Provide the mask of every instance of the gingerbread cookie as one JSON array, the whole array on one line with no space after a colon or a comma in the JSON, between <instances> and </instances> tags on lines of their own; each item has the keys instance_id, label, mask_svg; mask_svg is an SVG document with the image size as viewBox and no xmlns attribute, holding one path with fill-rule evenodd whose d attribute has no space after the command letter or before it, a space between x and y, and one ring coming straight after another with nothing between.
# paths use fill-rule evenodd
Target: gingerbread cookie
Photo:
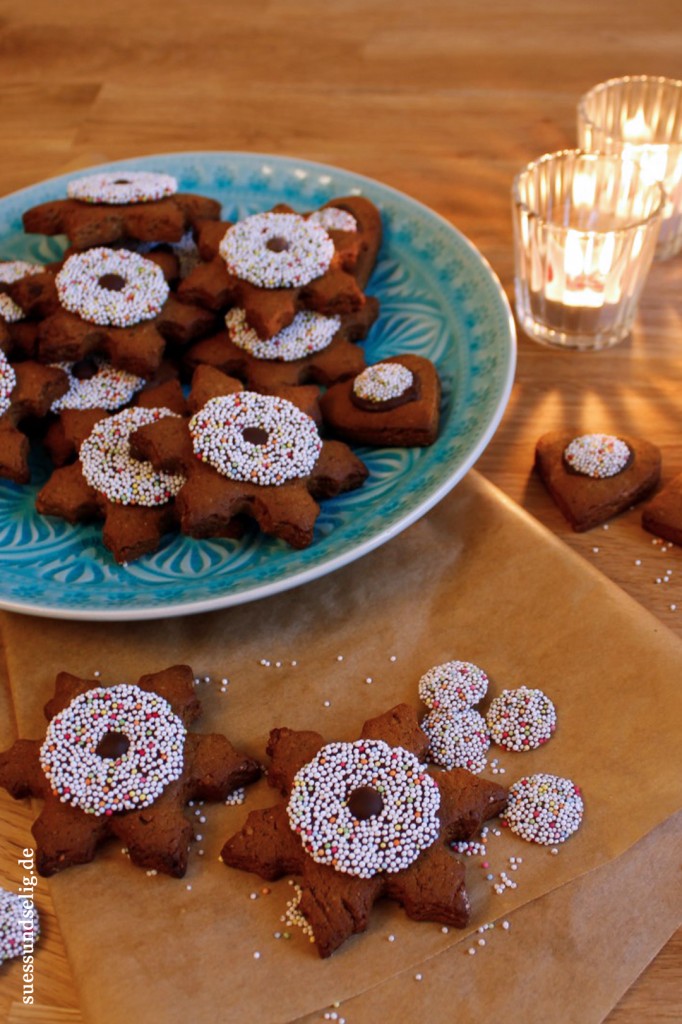
<instances>
[{"instance_id":1,"label":"gingerbread cookie","mask_svg":"<svg viewBox=\"0 0 682 1024\"><path fill-rule=\"evenodd\" d=\"M649 532L675 544L682 544L682 473L671 479L661 490L644 508L642 514L642 526Z\"/></svg>"},{"instance_id":2,"label":"gingerbread cookie","mask_svg":"<svg viewBox=\"0 0 682 1024\"><path fill-rule=\"evenodd\" d=\"M271 732L267 751L272 760L267 779L287 799L271 808L251 812L241 830L225 842L221 855L224 864L252 872L270 881L289 873L302 876L296 909L322 957L327 957L352 935L367 929L373 904L384 896L401 903L409 917L464 928L471 912L464 882L464 868L447 844L471 838L486 820L500 813L506 805L506 789L461 769L431 775L423 763L428 743L411 708L401 705L365 724L358 742L326 744L320 733L276 729Z\"/></svg>"},{"instance_id":3,"label":"gingerbread cookie","mask_svg":"<svg viewBox=\"0 0 682 1024\"><path fill-rule=\"evenodd\" d=\"M596 434L580 434L563 431L555 431L542 436L536 445L535 467L550 494L575 531L582 532L602 523L644 498L656 487L660 476L661 457L658 448L647 441L622 435Z\"/></svg>"},{"instance_id":4,"label":"gingerbread cookie","mask_svg":"<svg viewBox=\"0 0 682 1024\"><path fill-rule=\"evenodd\" d=\"M57 310L58 303L53 270L43 265L23 260L0 261L0 347L13 359L29 359L35 357L37 342L37 320Z\"/></svg>"},{"instance_id":5,"label":"gingerbread cookie","mask_svg":"<svg viewBox=\"0 0 682 1024\"><path fill-rule=\"evenodd\" d=\"M314 419L294 403L305 389L292 388L290 399L241 390L240 384L212 369L211 385L202 390L203 405L198 406L195 382L191 399L196 412L188 423L158 423L137 431L131 441L133 454L161 471L184 474L186 480L176 497L182 532L195 537L223 536L233 528L235 517L242 516L255 520L263 532L280 538L297 549L312 543L314 526L320 510L316 499L332 497L362 485L368 474L365 466L343 442L321 440ZM220 393L210 398L213 385Z\"/></svg>"},{"instance_id":6,"label":"gingerbread cookie","mask_svg":"<svg viewBox=\"0 0 682 1024\"><path fill-rule=\"evenodd\" d=\"M166 174L120 170L90 175L73 180L67 187L67 199L54 200L31 208L24 213L23 224L27 232L50 235L65 234L73 247L81 250L114 243L128 238L144 242L179 242L187 232L203 221L217 219L220 215L220 204L211 198L178 192L176 179Z\"/></svg>"},{"instance_id":7,"label":"gingerbread cookie","mask_svg":"<svg viewBox=\"0 0 682 1024\"><path fill-rule=\"evenodd\" d=\"M168 342L182 346L210 333L215 328L215 318L205 310L178 302L170 291L161 268L156 262L124 249L114 250L101 247L68 257L55 279L61 309L43 319L38 328L38 349L41 360L47 362L75 362L93 354L104 354L115 367L145 378L153 376L160 366Z\"/></svg>"},{"instance_id":8,"label":"gingerbread cookie","mask_svg":"<svg viewBox=\"0 0 682 1024\"><path fill-rule=\"evenodd\" d=\"M179 878L185 874L193 829L181 810L191 800L221 800L260 775L260 767L252 758L237 752L223 735L190 733L186 727L200 715L200 703L195 694L193 672L187 665L177 665L140 678L136 685L125 683L103 684L100 680L80 678L65 672L57 674L55 695L44 708L49 725L44 740L19 740L0 756L0 783L14 798L37 797L45 802L32 830L36 841L36 865L40 874L48 876L72 865L91 862L99 846L112 836L124 844L133 864Z\"/></svg>"},{"instance_id":9,"label":"gingerbread cookie","mask_svg":"<svg viewBox=\"0 0 682 1024\"><path fill-rule=\"evenodd\" d=\"M307 215L296 214L288 207L280 206L269 212L253 215L228 226L219 244L217 255L191 273L178 288L180 298L221 312L233 306L243 309L248 324L262 340L272 338L290 324L303 308L328 316L353 314L362 308L366 300L363 289L374 265L381 239L381 218L375 206L364 197L352 196L330 201L323 209ZM339 227L332 227L326 210L337 211ZM205 253L208 247L205 238L200 244Z\"/></svg>"},{"instance_id":10,"label":"gingerbread cookie","mask_svg":"<svg viewBox=\"0 0 682 1024\"><path fill-rule=\"evenodd\" d=\"M352 380L345 380L333 385L322 398L320 404L324 422L333 434L351 443L395 447L427 446L435 442L438 433L441 387L435 366L426 358L411 354L391 357L368 367Z\"/></svg>"},{"instance_id":11,"label":"gingerbread cookie","mask_svg":"<svg viewBox=\"0 0 682 1024\"><path fill-rule=\"evenodd\" d=\"M286 386L296 386L312 382L326 387L336 381L359 373L365 366L364 352L355 343L364 338L378 315L378 301L368 296L367 301L358 313L329 317L306 310L297 313L292 322L271 339L262 340L247 323L244 311L235 307L227 313L225 331L197 343L187 350L183 359L184 364L191 369L203 364L211 365L244 381L249 390L270 393Z\"/></svg>"},{"instance_id":12,"label":"gingerbread cookie","mask_svg":"<svg viewBox=\"0 0 682 1024\"><path fill-rule=\"evenodd\" d=\"M51 406L68 388L68 381L63 371L55 367L44 366L31 360L12 365L0 349L0 476L22 484L30 481L30 471L28 461L30 446L28 438L23 429L28 419L45 417Z\"/></svg>"},{"instance_id":13,"label":"gingerbread cookie","mask_svg":"<svg viewBox=\"0 0 682 1024\"><path fill-rule=\"evenodd\" d=\"M130 435L141 426L176 414L165 408L130 408L96 421L86 437L79 442L78 461L56 469L36 497L36 509L40 514L60 517L73 524L104 519L102 540L119 563L127 563L156 550L164 535L177 527L177 513L173 499L185 482L182 475L155 471L151 466L132 457L129 442Z\"/></svg>"}]
</instances>

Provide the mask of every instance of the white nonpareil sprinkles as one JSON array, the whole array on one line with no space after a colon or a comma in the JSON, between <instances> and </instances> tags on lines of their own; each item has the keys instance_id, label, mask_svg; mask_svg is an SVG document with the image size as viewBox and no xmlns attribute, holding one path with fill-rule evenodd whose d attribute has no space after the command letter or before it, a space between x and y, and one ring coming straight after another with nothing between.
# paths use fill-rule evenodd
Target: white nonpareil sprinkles
<instances>
[{"instance_id":1,"label":"white nonpareil sprinkles","mask_svg":"<svg viewBox=\"0 0 682 1024\"><path fill-rule=\"evenodd\" d=\"M444 711L436 710L431 711L420 724L429 739L429 750L431 758L437 765L447 769L464 768L477 775L486 767L490 740L484 718L473 709L467 709L461 712L452 714Z\"/></svg>"},{"instance_id":2,"label":"white nonpareil sprinkles","mask_svg":"<svg viewBox=\"0 0 682 1024\"><path fill-rule=\"evenodd\" d=\"M67 197L90 203L116 205L134 204L160 200L177 192L178 184L176 178L166 174L140 171L122 170L91 175L76 179L67 184Z\"/></svg>"},{"instance_id":3,"label":"white nonpareil sprinkles","mask_svg":"<svg viewBox=\"0 0 682 1024\"><path fill-rule=\"evenodd\" d=\"M485 672L474 663L455 660L432 667L421 677L418 687L420 699L431 709L447 711L453 713L463 711L482 700L487 692L489 680Z\"/></svg>"},{"instance_id":4,"label":"white nonpareil sprinkles","mask_svg":"<svg viewBox=\"0 0 682 1024\"><path fill-rule=\"evenodd\" d=\"M244 310L239 308L233 308L227 313L225 320L230 339L235 345L258 359L288 362L300 359L326 349L341 326L340 318L335 316L330 317L310 311L300 311L290 324L270 339L262 340L247 323Z\"/></svg>"},{"instance_id":5,"label":"white nonpareil sprinkles","mask_svg":"<svg viewBox=\"0 0 682 1024\"><path fill-rule=\"evenodd\" d=\"M0 416L5 415L11 404L11 395L16 383L16 376L15 371L2 350L0 348Z\"/></svg>"},{"instance_id":6,"label":"white nonpareil sprinkles","mask_svg":"<svg viewBox=\"0 0 682 1024\"><path fill-rule=\"evenodd\" d=\"M353 384L353 391L356 396L366 401L379 403L400 397L412 386L414 378L412 372L402 364L384 362L368 367L355 378Z\"/></svg>"},{"instance_id":7,"label":"white nonpareil sprinkles","mask_svg":"<svg viewBox=\"0 0 682 1024\"><path fill-rule=\"evenodd\" d=\"M523 686L514 690L505 690L491 702L485 718L492 740L505 749L518 752L534 749L549 741L556 728L557 718L555 708L550 698L540 690Z\"/></svg>"},{"instance_id":8,"label":"white nonpareil sprinkles","mask_svg":"<svg viewBox=\"0 0 682 1024\"><path fill-rule=\"evenodd\" d=\"M157 471L148 463L133 458L129 451L129 436L140 427L155 422L163 417L178 415L165 408L132 408L99 421L81 447L79 455L83 474L88 484L111 501L119 504L151 507L164 504L177 494L185 481L184 476Z\"/></svg>"},{"instance_id":9,"label":"white nonpareil sprinkles","mask_svg":"<svg viewBox=\"0 0 682 1024\"><path fill-rule=\"evenodd\" d=\"M541 773L535 775L523 777L510 787L507 807L500 816L514 833L526 840L550 846L564 842L580 827L584 806L579 788L571 780L549 774Z\"/></svg>"},{"instance_id":10,"label":"white nonpareil sprinkles","mask_svg":"<svg viewBox=\"0 0 682 1024\"><path fill-rule=\"evenodd\" d=\"M199 459L211 465L222 475L231 479L266 486L278 486L290 480L308 476L314 467L323 445L314 421L290 402L281 398L245 391L212 399L191 419L189 426L194 452Z\"/></svg>"},{"instance_id":11,"label":"white nonpareil sprinkles","mask_svg":"<svg viewBox=\"0 0 682 1024\"><path fill-rule=\"evenodd\" d=\"M603 434L589 434L574 438L566 447L563 454L566 464L577 473L595 478L607 478L618 474L626 467L631 459L631 450L625 442L614 436Z\"/></svg>"},{"instance_id":12,"label":"white nonpareil sprinkles","mask_svg":"<svg viewBox=\"0 0 682 1024\"><path fill-rule=\"evenodd\" d=\"M130 401L134 394L144 386L145 380L126 371L112 367L109 362L97 356L75 363L68 362L52 364L67 373L69 389L65 394L52 403L51 411L56 413L64 409L86 409L101 408L111 411L119 409Z\"/></svg>"},{"instance_id":13,"label":"white nonpareil sprinkles","mask_svg":"<svg viewBox=\"0 0 682 1024\"><path fill-rule=\"evenodd\" d=\"M99 816L148 806L158 798L169 783L179 778L183 770L183 755L186 732L185 726L164 697L132 685L121 684L92 689L74 698L67 707L51 720L40 753L41 766L54 792L62 802Z\"/></svg>"},{"instance_id":14,"label":"white nonpareil sprinkles","mask_svg":"<svg viewBox=\"0 0 682 1024\"><path fill-rule=\"evenodd\" d=\"M322 226L326 231L333 230L352 232L357 232L358 228L356 219L352 214L345 210L335 207L325 207L310 214L307 219Z\"/></svg>"},{"instance_id":15,"label":"white nonpareil sprinkles","mask_svg":"<svg viewBox=\"0 0 682 1024\"><path fill-rule=\"evenodd\" d=\"M103 326L128 327L153 318L160 312L169 294L169 287L160 268L154 262L128 250L100 247L70 256L56 277L57 292L62 307L85 320Z\"/></svg>"},{"instance_id":16,"label":"white nonpareil sprinkles","mask_svg":"<svg viewBox=\"0 0 682 1024\"><path fill-rule=\"evenodd\" d=\"M337 871L363 878L370 878L381 872L393 873L405 869L438 838L440 795L437 784L414 755L403 748L391 747L382 741L366 739L350 743L334 743L327 745L296 774L287 810L292 829L298 833L307 852L317 862L330 865Z\"/></svg>"},{"instance_id":17,"label":"white nonpareil sprinkles","mask_svg":"<svg viewBox=\"0 0 682 1024\"><path fill-rule=\"evenodd\" d=\"M7 284L13 283L25 277L41 273L45 270L45 266L20 260L0 261L0 282ZM25 314L18 304L8 295L0 292L0 317L8 323L13 323L24 319Z\"/></svg>"},{"instance_id":18,"label":"white nonpareil sprinkles","mask_svg":"<svg viewBox=\"0 0 682 1024\"><path fill-rule=\"evenodd\" d=\"M32 948L40 933L40 925L38 912L33 903L32 899L0 888L0 965L4 961L20 956L24 953L24 946Z\"/></svg>"},{"instance_id":19,"label":"white nonpareil sprinkles","mask_svg":"<svg viewBox=\"0 0 682 1024\"><path fill-rule=\"evenodd\" d=\"M231 273L257 286L266 288L299 287L309 283L326 272L330 265L335 251L333 242L323 227L297 214L272 212L253 215L230 226L220 244L219 251Z\"/></svg>"}]
</instances>

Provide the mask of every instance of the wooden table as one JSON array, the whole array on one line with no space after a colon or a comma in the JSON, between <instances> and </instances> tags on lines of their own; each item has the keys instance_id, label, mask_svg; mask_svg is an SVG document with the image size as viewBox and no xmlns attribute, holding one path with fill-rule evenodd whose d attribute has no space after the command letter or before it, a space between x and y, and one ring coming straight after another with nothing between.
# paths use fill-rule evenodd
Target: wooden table
<instances>
[{"instance_id":1,"label":"wooden table","mask_svg":"<svg viewBox=\"0 0 682 1024\"><path fill-rule=\"evenodd\" d=\"M575 109L579 96L595 83L623 74L682 75L682 24L677 0L570 0L561 6L533 0L491 0L478 7L459 0L332 0L325 5L308 0L235 0L229 3L119 0L97 8L70 0L4 0L0 25L3 153L0 163L0 195L62 172L106 160L178 150L241 150L289 155L330 163L379 179L434 208L466 234L491 263L511 300L514 287L509 191L513 174L531 158L576 144ZM540 347L521 335L516 382L503 422L477 468L673 630L682 636L681 554L651 541L632 511L604 529L573 535L531 472L534 444L540 433L564 426L640 434L662 448L665 479L682 470L682 444L679 427L682 404L682 255L652 268L632 337L609 352L577 354ZM619 1024L672 1020L682 1017L682 933L680 929L608 1019ZM30 1020L76 1019L76 1002L55 922L50 920L42 958L40 1002L53 1008ZM14 865L27 831L28 811L2 796L0 862ZM15 990L4 978L0 979L0 1018L8 1013ZM49 913L49 901L43 887L40 904Z\"/></svg>"}]
</instances>

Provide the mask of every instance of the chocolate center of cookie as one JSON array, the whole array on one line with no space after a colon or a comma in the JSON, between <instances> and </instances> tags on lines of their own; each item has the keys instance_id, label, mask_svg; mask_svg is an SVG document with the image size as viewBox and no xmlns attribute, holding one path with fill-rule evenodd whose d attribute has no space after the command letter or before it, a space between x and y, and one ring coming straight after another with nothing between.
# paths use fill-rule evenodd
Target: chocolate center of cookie
<instances>
[{"instance_id":1,"label":"chocolate center of cookie","mask_svg":"<svg viewBox=\"0 0 682 1024\"><path fill-rule=\"evenodd\" d=\"M264 445L268 443L269 437L268 431L260 427L245 427L242 431L242 435L245 441L254 445Z\"/></svg>"},{"instance_id":2,"label":"chocolate center of cookie","mask_svg":"<svg viewBox=\"0 0 682 1024\"><path fill-rule=\"evenodd\" d=\"M126 279L121 275L114 273L107 273L98 278L98 284L104 289L112 291L120 291L126 286Z\"/></svg>"},{"instance_id":3,"label":"chocolate center of cookie","mask_svg":"<svg viewBox=\"0 0 682 1024\"><path fill-rule=\"evenodd\" d=\"M71 373L74 378L78 380L88 380L93 378L98 372L98 367L94 360L88 358L84 358L74 363L71 369Z\"/></svg>"},{"instance_id":4,"label":"chocolate center of cookie","mask_svg":"<svg viewBox=\"0 0 682 1024\"><path fill-rule=\"evenodd\" d=\"M348 797L347 804L349 810L356 819L363 821L380 814L383 809L384 805L383 799L378 791L372 787L368 786L361 786L353 790Z\"/></svg>"},{"instance_id":5,"label":"chocolate center of cookie","mask_svg":"<svg viewBox=\"0 0 682 1024\"><path fill-rule=\"evenodd\" d=\"M107 731L99 742L95 751L98 756L109 759L117 759L123 756L129 748L130 744L130 740L125 734L115 731Z\"/></svg>"},{"instance_id":6,"label":"chocolate center of cookie","mask_svg":"<svg viewBox=\"0 0 682 1024\"><path fill-rule=\"evenodd\" d=\"M290 242L282 236L274 236L267 241L266 246L267 249L276 253L290 250Z\"/></svg>"}]
</instances>

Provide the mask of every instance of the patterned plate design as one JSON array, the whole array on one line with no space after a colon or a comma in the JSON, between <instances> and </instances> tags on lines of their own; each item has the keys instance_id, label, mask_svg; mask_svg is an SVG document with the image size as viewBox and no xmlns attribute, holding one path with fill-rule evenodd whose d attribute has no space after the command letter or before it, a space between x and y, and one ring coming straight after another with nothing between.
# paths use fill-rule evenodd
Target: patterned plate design
<instances>
[{"instance_id":1,"label":"patterned plate design","mask_svg":"<svg viewBox=\"0 0 682 1024\"><path fill-rule=\"evenodd\" d=\"M323 503L312 546L300 552L254 531L241 540L200 541L170 536L157 552L128 566L118 566L101 543L99 526L75 526L36 515L33 498L48 474L48 465L36 453L32 485L22 487L0 480L0 607L10 610L71 619L127 620L193 613L241 603L297 586L337 569L391 539L437 503L465 474L489 443L506 406L513 381L516 351L514 327L509 305L493 272L474 247L445 220L410 198L372 180L330 166L259 154L210 152L159 155L98 166L79 175L118 168L161 171L178 177L180 190L211 195L223 203L223 218L233 220L285 202L303 213L338 195L365 194L382 212L386 237L368 291L379 297L382 312L365 345L368 363L397 353L414 352L434 360L444 383L441 433L434 446L421 450L357 448L371 474L363 489ZM20 215L28 206L64 196L72 172L0 199L0 258L48 261L60 257L66 240L23 234Z\"/></svg>"}]
</instances>

